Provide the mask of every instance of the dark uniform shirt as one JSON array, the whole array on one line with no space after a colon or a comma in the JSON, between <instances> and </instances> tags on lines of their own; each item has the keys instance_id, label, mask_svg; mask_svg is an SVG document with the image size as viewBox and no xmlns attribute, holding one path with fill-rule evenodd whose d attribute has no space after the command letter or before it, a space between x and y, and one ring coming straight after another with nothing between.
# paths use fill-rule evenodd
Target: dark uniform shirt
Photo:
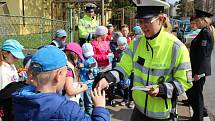
<instances>
[{"instance_id":1,"label":"dark uniform shirt","mask_svg":"<svg viewBox=\"0 0 215 121\"><path fill-rule=\"evenodd\" d=\"M191 41L190 54L191 64L192 68L193 76L196 74L201 74L205 73L206 76L211 75L211 55L213 48L214 40L213 35L211 31L208 27L204 27L192 42Z\"/></svg>"}]
</instances>

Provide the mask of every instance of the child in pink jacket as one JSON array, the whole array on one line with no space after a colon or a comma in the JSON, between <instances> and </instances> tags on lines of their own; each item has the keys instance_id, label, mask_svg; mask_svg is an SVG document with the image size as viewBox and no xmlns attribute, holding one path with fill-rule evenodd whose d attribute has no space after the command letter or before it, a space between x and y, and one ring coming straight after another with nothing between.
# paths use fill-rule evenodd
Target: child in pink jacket
<instances>
[{"instance_id":1,"label":"child in pink jacket","mask_svg":"<svg viewBox=\"0 0 215 121\"><path fill-rule=\"evenodd\" d=\"M109 58L113 58L113 55L111 54L110 45L109 41L106 41L107 33L108 33L108 29L104 26L98 26L96 30L96 37L91 43L93 47L94 55L94 57L98 63L98 65L100 72L103 72L111 69L112 65L111 63L111 59Z\"/></svg>"}]
</instances>

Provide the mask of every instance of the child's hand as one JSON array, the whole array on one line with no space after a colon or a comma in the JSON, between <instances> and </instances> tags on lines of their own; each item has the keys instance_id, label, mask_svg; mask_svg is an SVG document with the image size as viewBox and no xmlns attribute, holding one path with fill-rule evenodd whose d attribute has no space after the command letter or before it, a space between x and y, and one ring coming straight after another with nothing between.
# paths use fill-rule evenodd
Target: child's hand
<instances>
[{"instance_id":1,"label":"child's hand","mask_svg":"<svg viewBox=\"0 0 215 121\"><path fill-rule=\"evenodd\" d=\"M105 107L105 91L103 90L102 92L100 88L96 89L95 87L93 92L92 90L91 92L92 100L95 106L96 108L96 106Z\"/></svg>"},{"instance_id":2,"label":"child's hand","mask_svg":"<svg viewBox=\"0 0 215 121\"><path fill-rule=\"evenodd\" d=\"M83 63L79 63L78 67L81 68L85 67L84 66L84 64Z\"/></svg>"},{"instance_id":3,"label":"child's hand","mask_svg":"<svg viewBox=\"0 0 215 121\"><path fill-rule=\"evenodd\" d=\"M19 73L27 72L27 69L25 68L20 68L16 71Z\"/></svg>"}]
</instances>

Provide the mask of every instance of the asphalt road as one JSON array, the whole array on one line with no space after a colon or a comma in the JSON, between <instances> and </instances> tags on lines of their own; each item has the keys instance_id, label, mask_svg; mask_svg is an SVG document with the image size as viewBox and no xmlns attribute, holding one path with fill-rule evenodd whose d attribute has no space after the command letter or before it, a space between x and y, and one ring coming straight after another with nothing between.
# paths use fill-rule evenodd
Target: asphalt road
<instances>
[{"instance_id":1,"label":"asphalt road","mask_svg":"<svg viewBox=\"0 0 215 121\"><path fill-rule=\"evenodd\" d=\"M204 98L205 104L210 114L211 121L215 121L215 49L212 54L212 75L208 77L204 86Z\"/></svg>"}]
</instances>

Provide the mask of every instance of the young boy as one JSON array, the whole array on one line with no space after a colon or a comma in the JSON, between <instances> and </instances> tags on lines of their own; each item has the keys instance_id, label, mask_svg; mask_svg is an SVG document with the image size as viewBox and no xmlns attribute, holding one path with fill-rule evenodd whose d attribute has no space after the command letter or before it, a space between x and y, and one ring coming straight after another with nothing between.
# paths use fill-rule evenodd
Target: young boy
<instances>
[{"instance_id":1,"label":"young boy","mask_svg":"<svg viewBox=\"0 0 215 121\"><path fill-rule=\"evenodd\" d=\"M131 38L129 36L129 26L127 24L123 24L122 26L121 24L121 29L120 29L123 36L124 37L126 37L127 41L128 46L129 45L131 41Z\"/></svg>"},{"instance_id":2,"label":"young boy","mask_svg":"<svg viewBox=\"0 0 215 121\"><path fill-rule=\"evenodd\" d=\"M92 100L90 94L91 89L92 91L92 87L94 79L97 75L99 72L98 66L97 62L93 56L94 54L92 45L90 43L86 43L82 45L82 49L84 57L84 67L80 68L81 82L82 80L82 82L87 84L88 88L83 94L83 97L82 97L84 101L85 112L89 115L93 114L92 113Z\"/></svg>"},{"instance_id":3,"label":"young boy","mask_svg":"<svg viewBox=\"0 0 215 121\"><path fill-rule=\"evenodd\" d=\"M79 120L86 121L90 120L101 121L110 121L108 110L104 108L105 106L105 93L100 90L93 90L95 91L90 93L92 93L92 99L94 103L95 107L92 114L92 117L86 117L80 109L79 105L75 102L67 100L65 97L58 94L63 89L65 82L67 70L66 66L67 62L67 58L63 51L59 50L57 47L49 45L50 46L45 46L41 48L32 56L30 70L32 75L32 79L37 83L36 86L27 86L14 93L13 96L14 121L44 121L53 120L76 121L81 121Z\"/></svg>"}]
</instances>

